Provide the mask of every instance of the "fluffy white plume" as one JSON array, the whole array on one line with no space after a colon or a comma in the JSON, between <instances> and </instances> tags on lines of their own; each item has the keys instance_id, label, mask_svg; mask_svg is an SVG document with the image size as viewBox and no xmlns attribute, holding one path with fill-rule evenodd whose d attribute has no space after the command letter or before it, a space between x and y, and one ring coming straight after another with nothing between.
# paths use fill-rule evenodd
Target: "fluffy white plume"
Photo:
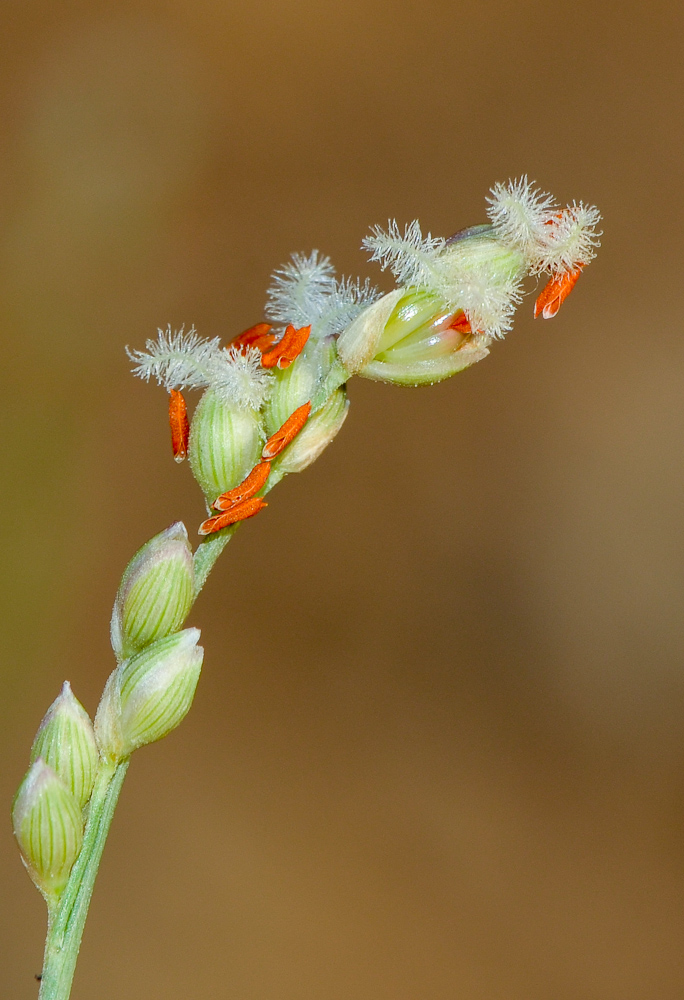
<instances>
[{"instance_id":1,"label":"fluffy white plume","mask_svg":"<svg viewBox=\"0 0 684 1000\"><path fill-rule=\"evenodd\" d=\"M505 184L497 183L491 190L491 197L486 198L490 206L487 211L496 234L503 244L517 248L523 253L531 273L546 271L557 273L576 270L594 258L601 234L595 230L601 217L597 209L579 202L561 209L552 196L538 190L525 176Z\"/></svg>"},{"instance_id":2,"label":"fluffy white plume","mask_svg":"<svg viewBox=\"0 0 684 1000\"><path fill-rule=\"evenodd\" d=\"M546 228L538 249L538 263L535 270L548 270L555 273L574 270L589 263L595 256L596 250L600 245L601 232L595 230L601 219L598 209L593 206L587 206L580 202L567 207L558 213Z\"/></svg>"},{"instance_id":3,"label":"fluffy white plume","mask_svg":"<svg viewBox=\"0 0 684 1000\"><path fill-rule=\"evenodd\" d=\"M307 258L304 254L297 253L291 254L291 260L273 273L271 285L267 291L266 317L276 322L290 323L298 327L310 325L313 317L319 315L328 297L335 289L335 270L329 258L320 254L318 250L314 250Z\"/></svg>"},{"instance_id":4,"label":"fluffy white plume","mask_svg":"<svg viewBox=\"0 0 684 1000\"><path fill-rule=\"evenodd\" d=\"M199 336L193 327L186 333L183 326L179 331L172 331L170 324L166 330L159 329L157 339L147 339L144 351L132 350L127 346L126 351L131 361L135 363L133 374L147 381L154 377L165 389L189 389L206 387L213 361L220 350L219 338L208 340Z\"/></svg>"},{"instance_id":5,"label":"fluffy white plume","mask_svg":"<svg viewBox=\"0 0 684 1000\"><path fill-rule=\"evenodd\" d=\"M227 402L232 402L243 408L260 409L268 397L273 386L273 376L261 365L261 351L253 346L242 351L230 347L221 350L212 371L211 386L214 391Z\"/></svg>"},{"instance_id":6,"label":"fluffy white plume","mask_svg":"<svg viewBox=\"0 0 684 1000\"><path fill-rule=\"evenodd\" d=\"M201 389L211 387L228 403L245 408L259 409L268 396L272 383L272 376L261 366L261 353L253 347L243 353L233 348L222 348L218 337L208 340L199 337L194 328L186 333L183 328L173 332L170 326L165 330L159 330L156 340L148 339L144 351L126 349L129 357L135 364L133 374L147 381L154 377L165 389Z\"/></svg>"},{"instance_id":7,"label":"fluffy white plume","mask_svg":"<svg viewBox=\"0 0 684 1000\"><path fill-rule=\"evenodd\" d=\"M511 328L515 309L522 299L521 282L512 277L504 278L487 274L485 269L464 275L456 282L451 281L449 290L451 303L463 309L475 334L486 342L490 339L502 339Z\"/></svg>"},{"instance_id":8,"label":"fluffy white plume","mask_svg":"<svg viewBox=\"0 0 684 1000\"><path fill-rule=\"evenodd\" d=\"M371 252L371 260L380 262L383 270L390 267L400 285L428 285L434 269L434 263L446 244L445 239L440 237L433 238L430 233L423 237L419 221L415 220L405 226L403 236L396 220L389 220L386 232L379 226L372 227L372 235L363 239L362 244L364 248Z\"/></svg>"},{"instance_id":9,"label":"fluffy white plume","mask_svg":"<svg viewBox=\"0 0 684 1000\"><path fill-rule=\"evenodd\" d=\"M292 255L291 261L274 272L272 283L267 292L266 317L273 322L286 324L290 323L298 327L310 325L314 339L341 332L356 316L360 311L377 298L378 293L367 280L363 283L344 278L336 280L335 270L329 258L314 250L309 256L296 253Z\"/></svg>"},{"instance_id":10,"label":"fluffy white plume","mask_svg":"<svg viewBox=\"0 0 684 1000\"><path fill-rule=\"evenodd\" d=\"M489 205L487 212L497 235L503 242L517 247L527 256L534 254L544 234L544 229L551 220L558 207L552 195L534 188L526 175L518 179L510 181L506 184L496 183L491 190L491 196L486 199Z\"/></svg>"}]
</instances>

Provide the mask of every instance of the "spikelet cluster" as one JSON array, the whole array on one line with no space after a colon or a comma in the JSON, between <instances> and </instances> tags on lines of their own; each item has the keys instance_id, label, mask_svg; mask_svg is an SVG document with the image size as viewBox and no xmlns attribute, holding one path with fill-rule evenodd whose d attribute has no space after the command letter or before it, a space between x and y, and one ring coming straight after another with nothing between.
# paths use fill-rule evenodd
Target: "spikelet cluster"
<instances>
[{"instance_id":1,"label":"spikelet cluster","mask_svg":"<svg viewBox=\"0 0 684 1000\"><path fill-rule=\"evenodd\" d=\"M274 272L271 285L267 291L265 314L268 320L276 324L292 324L296 327L311 326L311 339L318 339L339 333L349 325L364 308L378 298L379 293L368 281L362 282L358 279L345 278L337 279L330 258L320 254L319 250L313 250L309 256L298 253L292 254L290 261Z\"/></svg>"},{"instance_id":2,"label":"spikelet cluster","mask_svg":"<svg viewBox=\"0 0 684 1000\"><path fill-rule=\"evenodd\" d=\"M129 357L135 364L133 374L147 381L153 378L167 390L198 389L212 388L224 402L242 408L259 409L267 399L272 387L272 376L261 366L261 352L254 347L243 351L222 347L219 338L207 339L199 337L193 326L187 333L182 329L173 332L170 326L165 330L159 330L156 340L150 338L142 351L126 348Z\"/></svg>"}]
</instances>

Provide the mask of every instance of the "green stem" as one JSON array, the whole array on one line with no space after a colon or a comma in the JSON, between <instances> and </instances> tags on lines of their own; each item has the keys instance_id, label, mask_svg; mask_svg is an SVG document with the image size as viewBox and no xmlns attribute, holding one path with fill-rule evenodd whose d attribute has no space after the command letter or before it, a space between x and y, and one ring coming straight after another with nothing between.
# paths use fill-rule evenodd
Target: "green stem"
<instances>
[{"instance_id":1,"label":"green stem","mask_svg":"<svg viewBox=\"0 0 684 1000\"><path fill-rule=\"evenodd\" d=\"M49 916L39 1000L68 1000L93 887L116 805L129 762L125 760L117 764L106 762L101 765L90 802L89 813L82 848L63 894L57 906L52 909Z\"/></svg>"}]
</instances>

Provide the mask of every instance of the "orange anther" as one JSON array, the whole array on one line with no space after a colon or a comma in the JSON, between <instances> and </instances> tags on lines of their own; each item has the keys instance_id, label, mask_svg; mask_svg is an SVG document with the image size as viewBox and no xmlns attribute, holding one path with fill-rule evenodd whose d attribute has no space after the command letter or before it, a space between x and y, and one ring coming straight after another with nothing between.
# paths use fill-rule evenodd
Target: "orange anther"
<instances>
[{"instance_id":1,"label":"orange anther","mask_svg":"<svg viewBox=\"0 0 684 1000\"><path fill-rule=\"evenodd\" d=\"M271 329L271 325L264 323L259 323L243 332L232 341L230 346L243 353L250 347L256 347L262 352L269 349L273 345L276 340L276 335L268 333Z\"/></svg>"},{"instance_id":2,"label":"orange anther","mask_svg":"<svg viewBox=\"0 0 684 1000\"><path fill-rule=\"evenodd\" d=\"M246 478L236 487L224 493L217 498L212 505L215 510L226 511L251 498L264 486L268 478L271 466L269 462L261 462L253 468Z\"/></svg>"},{"instance_id":3,"label":"orange anther","mask_svg":"<svg viewBox=\"0 0 684 1000\"><path fill-rule=\"evenodd\" d=\"M580 266L577 270L563 273L552 278L544 288L535 303L534 318L536 318L541 314L544 319L552 318L557 314L563 302L571 292L581 273L582 269Z\"/></svg>"},{"instance_id":4,"label":"orange anther","mask_svg":"<svg viewBox=\"0 0 684 1000\"><path fill-rule=\"evenodd\" d=\"M297 435L305 425L311 412L311 402L307 402L295 410L276 433L269 438L262 451L262 459L271 460L281 453L284 449Z\"/></svg>"},{"instance_id":5,"label":"orange anther","mask_svg":"<svg viewBox=\"0 0 684 1000\"><path fill-rule=\"evenodd\" d=\"M187 454L189 431L189 424L185 400L181 392L171 388L169 406L169 419L171 434L173 455L176 462L180 462L184 460Z\"/></svg>"},{"instance_id":6,"label":"orange anther","mask_svg":"<svg viewBox=\"0 0 684 1000\"><path fill-rule=\"evenodd\" d=\"M289 325L280 341L272 348L264 352L262 356L262 365L266 368L278 367L280 369L285 369L299 356L309 338L311 327L307 326L297 329L293 326Z\"/></svg>"},{"instance_id":7,"label":"orange anther","mask_svg":"<svg viewBox=\"0 0 684 1000\"><path fill-rule=\"evenodd\" d=\"M463 334L471 334L472 331L470 323L467 317L463 311L460 310L454 314L450 323L448 329L452 329Z\"/></svg>"},{"instance_id":8,"label":"orange anther","mask_svg":"<svg viewBox=\"0 0 684 1000\"><path fill-rule=\"evenodd\" d=\"M198 529L198 534L205 535L217 532L231 525L256 515L261 509L267 505L263 499L255 497L233 507L229 510L205 520Z\"/></svg>"}]
</instances>

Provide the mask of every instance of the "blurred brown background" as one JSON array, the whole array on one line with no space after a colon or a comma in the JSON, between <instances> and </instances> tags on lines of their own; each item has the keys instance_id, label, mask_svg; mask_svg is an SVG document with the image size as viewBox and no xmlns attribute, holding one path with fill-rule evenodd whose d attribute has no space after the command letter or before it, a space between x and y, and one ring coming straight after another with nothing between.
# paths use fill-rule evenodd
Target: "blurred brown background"
<instances>
[{"instance_id":1,"label":"blurred brown background","mask_svg":"<svg viewBox=\"0 0 684 1000\"><path fill-rule=\"evenodd\" d=\"M25 768L34 731L65 676L91 713L111 667L107 621L120 574L136 547L179 516L194 528L203 511L188 469L171 462L163 392L131 379L122 346L142 344L161 325L195 322L201 334L231 336L260 319L269 272L295 250L322 249L342 271L389 283L358 248L369 225L395 216L445 235L482 219L490 184L526 172L561 199L594 201L604 213L603 249L556 320L534 323L527 298L513 332L485 363L433 389L406 390L355 380L345 432L314 468L274 492L269 509L232 542L190 619L204 631L205 670L192 713L177 734L136 756L113 827L86 931L73 998L169 1000L673 1000L684 996L684 665L682 661L684 345L682 326L682 18L673 3L552 5L539 2L304 2L3 0L0 305L3 352L2 800L5 812ZM1 832L0 996L34 998L44 932L43 903L22 870L6 820Z\"/></svg>"}]
</instances>

